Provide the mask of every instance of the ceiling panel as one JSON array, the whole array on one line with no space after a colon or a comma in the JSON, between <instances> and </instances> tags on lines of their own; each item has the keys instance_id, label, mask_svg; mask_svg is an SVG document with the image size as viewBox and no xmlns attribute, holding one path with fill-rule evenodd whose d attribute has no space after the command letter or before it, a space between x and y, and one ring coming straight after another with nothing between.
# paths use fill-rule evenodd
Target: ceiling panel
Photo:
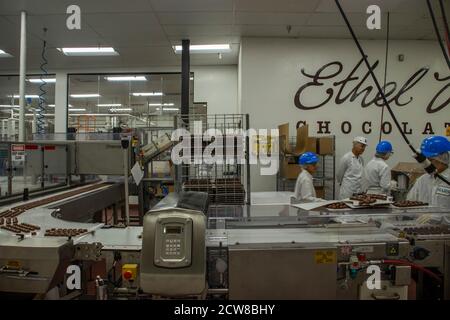
<instances>
[{"instance_id":1,"label":"ceiling panel","mask_svg":"<svg viewBox=\"0 0 450 320\"><path fill-rule=\"evenodd\" d=\"M90 15L85 19L89 25L94 30L108 43L114 46L145 45L151 45L160 46L169 44L164 31L152 13L126 13L124 14L114 14L110 15L106 14L98 14Z\"/></svg>"},{"instance_id":2,"label":"ceiling panel","mask_svg":"<svg viewBox=\"0 0 450 320\"><path fill-rule=\"evenodd\" d=\"M165 31L168 36L178 36L182 37L197 36L213 36L217 35L222 36L231 35L231 25L213 25L209 26L201 25L165 25L163 27Z\"/></svg>"},{"instance_id":3,"label":"ceiling panel","mask_svg":"<svg viewBox=\"0 0 450 320\"><path fill-rule=\"evenodd\" d=\"M299 31L302 27L298 26L293 26L289 33L286 26L272 25L241 25L233 27L233 34L242 36L251 37L265 37L263 36L272 37L298 37Z\"/></svg>"},{"instance_id":4,"label":"ceiling panel","mask_svg":"<svg viewBox=\"0 0 450 320\"><path fill-rule=\"evenodd\" d=\"M366 12L368 6L373 5L378 5L383 13L388 11L393 12L396 8L401 7L407 4L409 0L353 0L340 0L340 4L345 12ZM338 8L334 0L321 0L319 5L316 10L316 12L339 12Z\"/></svg>"},{"instance_id":5,"label":"ceiling panel","mask_svg":"<svg viewBox=\"0 0 450 320\"><path fill-rule=\"evenodd\" d=\"M161 24L166 25L204 25L202 24L210 25L212 24L221 25L233 24L233 16L232 12L186 12L182 13L178 12L163 12L158 14L158 17Z\"/></svg>"},{"instance_id":6,"label":"ceiling panel","mask_svg":"<svg viewBox=\"0 0 450 320\"><path fill-rule=\"evenodd\" d=\"M149 0L151 3L154 10L159 12L166 11L170 12L179 11L232 11L233 7L233 0L175 0Z\"/></svg>"},{"instance_id":7,"label":"ceiling panel","mask_svg":"<svg viewBox=\"0 0 450 320\"><path fill-rule=\"evenodd\" d=\"M239 25L264 25L262 24L271 25L303 25L307 23L310 13L278 13L244 12L236 12L235 20L234 24Z\"/></svg>"},{"instance_id":8,"label":"ceiling panel","mask_svg":"<svg viewBox=\"0 0 450 320\"><path fill-rule=\"evenodd\" d=\"M258 12L262 11L271 12L314 12L320 1L321 0L275 0L277 1L269 0L237 0L235 4L236 11L245 11Z\"/></svg>"},{"instance_id":9,"label":"ceiling panel","mask_svg":"<svg viewBox=\"0 0 450 320\"><path fill-rule=\"evenodd\" d=\"M66 14L67 7L73 4L80 6L81 14L86 13L125 12L136 12L151 11L151 6L149 0L78 0L75 1L71 0L0 0L0 14L19 14L20 11L24 10L33 15Z\"/></svg>"},{"instance_id":10,"label":"ceiling panel","mask_svg":"<svg viewBox=\"0 0 450 320\"><path fill-rule=\"evenodd\" d=\"M66 27L65 15L39 15L37 16L29 16L27 20L28 26L28 30L37 36L44 38L43 27L48 28L45 37L50 46L57 47L84 46L107 45L95 31L91 28L90 28L85 19L82 19L81 30L68 30Z\"/></svg>"}]
</instances>

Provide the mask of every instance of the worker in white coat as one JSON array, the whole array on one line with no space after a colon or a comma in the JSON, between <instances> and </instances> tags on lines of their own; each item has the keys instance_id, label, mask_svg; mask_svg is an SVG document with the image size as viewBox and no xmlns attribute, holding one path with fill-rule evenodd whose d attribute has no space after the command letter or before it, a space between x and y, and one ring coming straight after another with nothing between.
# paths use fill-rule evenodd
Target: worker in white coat
<instances>
[{"instance_id":1,"label":"worker in white coat","mask_svg":"<svg viewBox=\"0 0 450 320\"><path fill-rule=\"evenodd\" d=\"M390 194L391 180L391 170L386 162L392 154L393 152L392 144L388 141L380 141L376 147L376 151L375 155L373 159L369 161L365 168L365 188L368 193L386 194Z\"/></svg>"},{"instance_id":2,"label":"worker in white coat","mask_svg":"<svg viewBox=\"0 0 450 320\"><path fill-rule=\"evenodd\" d=\"M450 181L449 156L450 143L446 137L440 136L431 136L423 140L421 147L421 153L429 159L436 169L437 174L438 173L448 181ZM450 208L450 185L435 176L434 179L431 191L431 205L446 208Z\"/></svg>"},{"instance_id":3,"label":"worker in white coat","mask_svg":"<svg viewBox=\"0 0 450 320\"><path fill-rule=\"evenodd\" d=\"M299 163L302 167L302 170L297 179L295 187L294 196L295 200L301 202L310 202L325 201L322 199L316 197L315 189L313 183L313 175L317 169L317 164L319 160L318 156L312 152L304 152L299 158Z\"/></svg>"},{"instance_id":4,"label":"worker in white coat","mask_svg":"<svg viewBox=\"0 0 450 320\"><path fill-rule=\"evenodd\" d=\"M367 139L364 137L356 137L353 141L353 147L351 151L347 153L342 157L340 161L339 166L337 173L337 180L340 185L340 199L350 198L354 193L359 193L363 192L362 178L363 174L364 161L361 156L364 152L367 145Z\"/></svg>"},{"instance_id":5,"label":"worker in white coat","mask_svg":"<svg viewBox=\"0 0 450 320\"><path fill-rule=\"evenodd\" d=\"M419 201L430 204L431 202L431 198L432 188L434 180L434 176L427 173L425 173L417 179L407 195L407 200Z\"/></svg>"}]
</instances>

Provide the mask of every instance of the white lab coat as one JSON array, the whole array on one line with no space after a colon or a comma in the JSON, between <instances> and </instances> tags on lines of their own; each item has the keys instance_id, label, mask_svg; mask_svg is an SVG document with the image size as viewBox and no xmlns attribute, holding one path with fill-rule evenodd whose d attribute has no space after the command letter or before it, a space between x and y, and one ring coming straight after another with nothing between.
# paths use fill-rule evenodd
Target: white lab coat
<instances>
[{"instance_id":1,"label":"white lab coat","mask_svg":"<svg viewBox=\"0 0 450 320\"><path fill-rule=\"evenodd\" d=\"M391 171L389 167L384 160L380 158L375 157L369 161L364 170L365 174L365 190L379 191L380 193L389 194L390 192Z\"/></svg>"},{"instance_id":2,"label":"white lab coat","mask_svg":"<svg viewBox=\"0 0 450 320\"><path fill-rule=\"evenodd\" d=\"M360 193L363 191L362 184L362 177L363 173L364 161L362 156L356 157L351 150L341 158L337 174L337 182L341 185L340 190L340 199L344 199L350 197L355 193Z\"/></svg>"},{"instance_id":3,"label":"white lab coat","mask_svg":"<svg viewBox=\"0 0 450 320\"><path fill-rule=\"evenodd\" d=\"M313 183L313 177L308 171L303 169L297 178L294 192L294 196L297 201L304 202L310 202L325 201L322 199L316 197L315 189Z\"/></svg>"},{"instance_id":4,"label":"white lab coat","mask_svg":"<svg viewBox=\"0 0 450 320\"><path fill-rule=\"evenodd\" d=\"M450 208L450 186L443 181L438 178L434 178L431 193L431 205L446 208ZM450 169L448 168L439 175L443 176L446 180L450 180Z\"/></svg>"},{"instance_id":5,"label":"white lab coat","mask_svg":"<svg viewBox=\"0 0 450 320\"><path fill-rule=\"evenodd\" d=\"M430 204L431 204L431 199L432 189L434 181L434 176L426 173L421 176L417 178L413 186L410 190L407 196L407 200L418 201L424 202Z\"/></svg>"}]
</instances>

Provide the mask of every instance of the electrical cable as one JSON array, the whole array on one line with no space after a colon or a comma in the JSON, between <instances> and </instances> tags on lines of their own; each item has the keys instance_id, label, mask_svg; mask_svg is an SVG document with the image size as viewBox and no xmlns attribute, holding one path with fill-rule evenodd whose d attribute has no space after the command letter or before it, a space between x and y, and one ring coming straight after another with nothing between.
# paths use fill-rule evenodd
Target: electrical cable
<instances>
[{"instance_id":1,"label":"electrical cable","mask_svg":"<svg viewBox=\"0 0 450 320\"><path fill-rule=\"evenodd\" d=\"M439 0L439 2L443 19L444 24L445 28L445 38L449 56L450 54L450 33L447 19L445 9L443 4L443 0Z\"/></svg>"},{"instance_id":2,"label":"electrical cable","mask_svg":"<svg viewBox=\"0 0 450 320\"><path fill-rule=\"evenodd\" d=\"M48 70L47 72L46 65L48 64L48 60L46 58L46 43L45 38L47 30L46 28L43 28L44 34L43 46L41 54L42 62L40 66L41 73L40 78L40 84L39 89L40 91L37 112L37 117L36 121L37 127L37 134L45 134L45 116L44 116L46 109L46 98L47 92L45 88L47 84L44 77L48 75Z\"/></svg>"},{"instance_id":3,"label":"electrical cable","mask_svg":"<svg viewBox=\"0 0 450 320\"><path fill-rule=\"evenodd\" d=\"M441 283L443 281L442 280L438 275L433 272L422 266L408 261L396 260L392 260L386 259L388 260L381 260L383 264L401 265L405 265L409 266L414 269L421 271L429 276L434 279Z\"/></svg>"},{"instance_id":4,"label":"electrical cable","mask_svg":"<svg viewBox=\"0 0 450 320\"><path fill-rule=\"evenodd\" d=\"M388 56L389 46L389 42L390 22L390 14L388 11L387 18L387 29L386 42L385 61L384 80L384 92L386 92L387 72ZM379 141L380 143L382 136L382 131L384 116L384 110L385 106L384 105L382 106L381 119L380 126Z\"/></svg>"},{"instance_id":5,"label":"electrical cable","mask_svg":"<svg viewBox=\"0 0 450 320\"><path fill-rule=\"evenodd\" d=\"M403 131L395 115L390 106L378 80L373 71L368 60L367 56L361 46L346 15L341 6L339 0L334 0L346 24L357 47L360 52L363 59L383 101L396 126L404 140L415 155L415 159L422 165L427 173L432 174L434 173L435 176L450 186L450 182L441 175L436 172L436 168L428 161L426 157L415 149L410 142L406 135Z\"/></svg>"},{"instance_id":6,"label":"electrical cable","mask_svg":"<svg viewBox=\"0 0 450 320\"><path fill-rule=\"evenodd\" d=\"M438 39L438 42L440 46L448 67L450 70L450 59L446 51L442 42L441 37L434 13L431 5L430 0L427 0L427 4L432 20L436 35Z\"/></svg>"}]
</instances>

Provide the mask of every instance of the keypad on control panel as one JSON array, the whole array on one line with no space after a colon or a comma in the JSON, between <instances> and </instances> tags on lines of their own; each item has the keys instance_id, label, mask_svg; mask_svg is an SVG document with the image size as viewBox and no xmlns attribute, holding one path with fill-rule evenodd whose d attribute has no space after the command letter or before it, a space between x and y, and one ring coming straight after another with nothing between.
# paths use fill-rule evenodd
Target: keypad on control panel
<instances>
[{"instance_id":1,"label":"keypad on control panel","mask_svg":"<svg viewBox=\"0 0 450 320\"><path fill-rule=\"evenodd\" d=\"M181 254L181 240L179 239L166 239L165 244L165 255L168 256L177 256Z\"/></svg>"}]
</instances>

